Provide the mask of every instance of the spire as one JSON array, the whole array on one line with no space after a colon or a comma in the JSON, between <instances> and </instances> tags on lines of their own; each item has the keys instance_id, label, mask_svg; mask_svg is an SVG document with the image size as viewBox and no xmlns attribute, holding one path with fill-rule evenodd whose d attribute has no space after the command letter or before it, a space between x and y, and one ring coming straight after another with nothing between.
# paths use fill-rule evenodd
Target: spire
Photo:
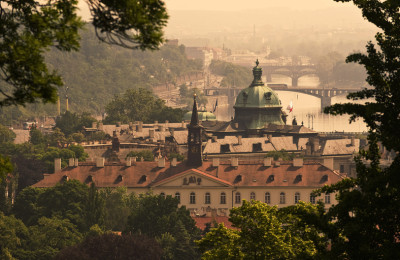
<instances>
[{"instance_id":1,"label":"spire","mask_svg":"<svg viewBox=\"0 0 400 260\"><path fill-rule=\"evenodd\" d=\"M263 86L264 84L261 79L262 73L262 69L263 68L259 67L259 63L258 58L255 63L256 63L256 65L253 69L253 74L254 78L252 83L251 86Z\"/></svg>"},{"instance_id":2,"label":"spire","mask_svg":"<svg viewBox=\"0 0 400 260\"><path fill-rule=\"evenodd\" d=\"M197 107L196 94L194 94L194 100L192 113L190 125L193 126L197 126L199 125L199 121Z\"/></svg>"}]
</instances>

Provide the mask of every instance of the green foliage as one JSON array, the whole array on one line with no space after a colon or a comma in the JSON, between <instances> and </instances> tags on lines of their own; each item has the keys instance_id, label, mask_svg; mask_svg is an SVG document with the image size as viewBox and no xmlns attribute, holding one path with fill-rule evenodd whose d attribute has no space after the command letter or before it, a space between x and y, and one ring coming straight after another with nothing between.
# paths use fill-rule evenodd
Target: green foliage
<instances>
[{"instance_id":1,"label":"green foliage","mask_svg":"<svg viewBox=\"0 0 400 260\"><path fill-rule=\"evenodd\" d=\"M284 161L290 161L292 160L297 156L293 153L289 153L283 149L279 151L270 151L266 153L265 157L273 157L274 160L277 160L282 159Z\"/></svg>"},{"instance_id":2,"label":"green foliage","mask_svg":"<svg viewBox=\"0 0 400 260\"><path fill-rule=\"evenodd\" d=\"M371 98L375 101L362 104L336 104L325 109L325 112L335 115L342 114L350 114L350 122L358 118L362 118L369 128L368 142L369 146L368 151L363 151L356 158L357 177L353 179L346 179L337 184L323 188L318 192L337 192L338 204L329 209L328 216L335 220L334 224L335 230L329 234L332 241L332 257L352 259L366 258L371 259L391 259L398 258L400 250L399 240L400 228L398 220L400 216L399 210L400 204L399 178L400 164L400 138L398 134L400 123L398 116L400 112L400 22L400 1L380 1L376 0L364 1L353 0L353 3L362 10L364 18L376 25L380 30L375 36L376 43L368 42L366 48L368 53L354 53L347 57L346 62L355 62L364 66L368 75L366 81L372 88L350 94L346 97L351 100L361 100ZM377 142L382 143L385 148L395 151L396 155L391 165L385 169L380 166L380 153ZM350 2L350 0L341 0L341 2Z\"/></svg>"},{"instance_id":3,"label":"green foliage","mask_svg":"<svg viewBox=\"0 0 400 260\"><path fill-rule=\"evenodd\" d=\"M312 205L303 203L295 206L295 208L286 211L279 212L276 206L270 206L258 201L243 201L243 205L237 208L233 208L230 213L230 220L236 229L231 231L222 225L212 229L198 243L200 249L203 253L203 259L312 259L316 257L317 250L326 246L326 241L319 237L319 230L312 227L307 218L301 216L298 212L307 213L302 215L318 217L321 213L321 210Z\"/></svg>"},{"instance_id":4,"label":"green foliage","mask_svg":"<svg viewBox=\"0 0 400 260\"><path fill-rule=\"evenodd\" d=\"M249 72L248 68L223 61L213 60L210 65L210 69L213 74L216 74L224 77L221 82L221 87L234 87L243 88L248 86L252 81L252 76Z\"/></svg>"},{"instance_id":5,"label":"green foliage","mask_svg":"<svg viewBox=\"0 0 400 260\"><path fill-rule=\"evenodd\" d=\"M43 135L41 131L34 127L30 129L29 136L30 134L29 142L33 144L34 145L46 145L46 139L44 135Z\"/></svg>"},{"instance_id":6,"label":"green foliage","mask_svg":"<svg viewBox=\"0 0 400 260\"><path fill-rule=\"evenodd\" d=\"M79 49L79 38L78 30L84 25L76 14L78 1L51 1L44 3L40 1L6 1L1 1L1 35L0 54L3 58L0 64L2 71L1 77L3 85L0 90L1 95L0 106L30 103L40 100L47 102L55 102L57 97L56 89L64 84L61 78L55 71L49 71L44 60L43 53L51 47L56 47L61 53ZM96 34L99 39L108 43L135 49L156 49L163 41L162 29L166 24L168 16L163 2L158 0L154 1L139 1L126 0L122 1L87 1L93 17L92 22L96 29Z\"/></svg>"},{"instance_id":7,"label":"green foliage","mask_svg":"<svg viewBox=\"0 0 400 260\"><path fill-rule=\"evenodd\" d=\"M162 254L162 250L155 240L141 235L130 235L132 234L119 235L111 233L106 233L99 236L88 236L83 242L72 247L65 248L53 259L61 260L80 259L84 260L95 259L136 259L140 260L155 259L161 259Z\"/></svg>"},{"instance_id":8,"label":"green foliage","mask_svg":"<svg viewBox=\"0 0 400 260\"><path fill-rule=\"evenodd\" d=\"M169 120L169 122L180 122L183 116L184 111L180 109L173 109L166 106L164 101L154 96L152 92L147 89L141 88L137 89L132 89L128 90L121 96L115 96L114 98L106 107L107 116L104 121L107 124L114 124L117 122L122 122L126 123L136 121L141 121L148 123L156 121Z\"/></svg>"},{"instance_id":9,"label":"green foliage","mask_svg":"<svg viewBox=\"0 0 400 260\"><path fill-rule=\"evenodd\" d=\"M17 254L17 250L23 245L25 239L29 238L29 232L25 225L21 222L23 221L17 219L13 216L5 216L1 211L0 214L0 259L15 259Z\"/></svg>"},{"instance_id":10,"label":"green foliage","mask_svg":"<svg viewBox=\"0 0 400 260\"><path fill-rule=\"evenodd\" d=\"M138 204L129 217L125 232L126 233L130 232L134 234L144 234L150 237L162 239L163 234L169 233L175 241L173 248L173 259L195 259L199 257L194 242L194 240L199 238L199 231L195 225L194 221L189 214L185 207L178 207L178 201L170 196L157 196L149 194L141 194L139 197ZM168 238L169 243L164 243L169 249L172 238Z\"/></svg>"},{"instance_id":11,"label":"green foliage","mask_svg":"<svg viewBox=\"0 0 400 260\"><path fill-rule=\"evenodd\" d=\"M206 106L208 102L208 100L204 93L199 89L197 88L190 88L190 89L184 84L182 85L181 85L179 89L180 91L181 103L185 104L186 106L186 110L191 110L193 106L193 96L196 95L196 99L199 107Z\"/></svg>"},{"instance_id":12,"label":"green foliage","mask_svg":"<svg viewBox=\"0 0 400 260\"><path fill-rule=\"evenodd\" d=\"M8 142L13 142L16 137L16 134L11 130L7 127L2 125L0 125L0 144Z\"/></svg>"},{"instance_id":13,"label":"green foliage","mask_svg":"<svg viewBox=\"0 0 400 260\"><path fill-rule=\"evenodd\" d=\"M154 161L154 156L152 152L153 151L148 150L144 150L142 151L132 151L128 153L126 157L136 157L138 161L139 160L142 158L145 160L143 161Z\"/></svg>"},{"instance_id":14,"label":"green foliage","mask_svg":"<svg viewBox=\"0 0 400 260\"><path fill-rule=\"evenodd\" d=\"M7 175L13 172L13 166L9 158L0 154L0 184L6 179Z\"/></svg>"},{"instance_id":15,"label":"green foliage","mask_svg":"<svg viewBox=\"0 0 400 260\"><path fill-rule=\"evenodd\" d=\"M70 136L71 134L79 132L83 130L83 127L92 127L92 123L97 121L93 118L87 113L78 114L76 113L71 113L70 111L66 111L62 116L56 119L56 125L55 127L59 128L66 136Z\"/></svg>"},{"instance_id":16,"label":"green foliage","mask_svg":"<svg viewBox=\"0 0 400 260\"><path fill-rule=\"evenodd\" d=\"M178 162L179 161L183 161L185 158L185 156L181 154L177 153L172 153L168 156L168 160L172 161L173 158L176 158Z\"/></svg>"}]
</instances>

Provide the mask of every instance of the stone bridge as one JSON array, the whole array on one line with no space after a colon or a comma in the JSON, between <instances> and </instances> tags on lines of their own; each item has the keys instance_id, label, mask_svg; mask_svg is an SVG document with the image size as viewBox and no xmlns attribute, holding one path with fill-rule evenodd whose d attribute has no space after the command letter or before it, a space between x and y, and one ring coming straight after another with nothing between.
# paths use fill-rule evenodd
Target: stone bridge
<instances>
[{"instance_id":1,"label":"stone bridge","mask_svg":"<svg viewBox=\"0 0 400 260\"><path fill-rule=\"evenodd\" d=\"M331 99L335 96L351 93L361 90L361 88L354 88L350 89L350 88L345 89L331 88L333 89L318 88L296 87L297 88L279 87L274 87L268 86L272 89L276 91L284 91L302 93L317 97L321 99L321 109L331 105ZM208 88L203 90L206 96L221 95L228 96L229 103L233 106L235 101L236 97L242 89L236 88Z\"/></svg>"},{"instance_id":2,"label":"stone bridge","mask_svg":"<svg viewBox=\"0 0 400 260\"><path fill-rule=\"evenodd\" d=\"M292 64L270 63L265 63L261 62L259 65L263 70L263 75L266 75L267 82L272 82L272 74L277 74L286 76L292 78L292 87L297 87L299 78L306 75L317 75L317 70L316 66L312 64L306 65ZM247 67L253 67L255 63L241 62L233 62L235 64Z\"/></svg>"}]
</instances>

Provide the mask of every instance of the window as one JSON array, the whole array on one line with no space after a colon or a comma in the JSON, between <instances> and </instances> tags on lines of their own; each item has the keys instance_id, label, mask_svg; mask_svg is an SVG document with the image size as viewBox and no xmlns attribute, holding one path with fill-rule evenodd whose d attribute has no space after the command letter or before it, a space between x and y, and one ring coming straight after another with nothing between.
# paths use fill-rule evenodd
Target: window
<instances>
[{"instance_id":1,"label":"window","mask_svg":"<svg viewBox=\"0 0 400 260\"><path fill-rule=\"evenodd\" d=\"M226 204L226 196L225 192L222 192L220 196L220 204Z\"/></svg>"},{"instance_id":2,"label":"window","mask_svg":"<svg viewBox=\"0 0 400 260\"><path fill-rule=\"evenodd\" d=\"M161 192L160 195L162 198L165 198L165 193L163 192Z\"/></svg>"},{"instance_id":3,"label":"window","mask_svg":"<svg viewBox=\"0 0 400 260\"><path fill-rule=\"evenodd\" d=\"M240 192L236 192L235 195L235 202L236 204L240 204L241 202L241 196Z\"/></svg>"},{"instance_id":4,"label":"window","mask_svg":"<svg viewBox=\"0 0 400 260\"><path fill-rule=\"evenodd\" d=\"M316 197L311 194L310 195L310 203L315 204L316 202Z\"/></svg>"},{"instance_id":5,"label":"window","mask_svg":"<svg viewBox=\"0 0 400 260\"><path fill-rule=\"evenodd\" d=\"M286 203L285 198L285 194L286 193L282 192L280 194L280 204L285 204Z\"/></svg>"},{"instance_id":6,"label":"window","mask_svg":"<svg viewBox=\"0 0 400 260\"><path fill-rule=\"evenodd\" d=\"M196 196L194 192L191 192L190 195L190 204L196 204Z\"/></svg>"},{"instance_id":7,"label":"window","mask_svg":"<svg viewBox=\"0 0 400 260\"><path fill-rule=\"evenodd\" d=\"M228 153L230 152L230 148L229 144L221 144L220 147L220 152L223 153Z\"/></svg>"},{"instance_id":8,"label":"window","mask_svg":"<svg viewBox=\"0 0 400 260\"><path fill-rule=\"evenodd\" d=\"M177 192L175 193L175 197L178 201L179 204L180 202L180 194L181 193Z\"/></svg>"},{"instance_id":9,"label":"window","mask_svg":"<svg viewBox=\"0 0 400 260\"><path fill-rule=\"evenodd\" d=\"M269 192L266 192L265 195L265 203L270 204L271 202L271 197Z\"/></svg>"},{"instance_id":10,"label":"window","mask_svg":"<svg viewBox=\"0 0 400 260\"><path fill-rule=\"evenodd\" d=\"M326 193L325 196L325 204L330 204L331 202L330 198L330 194L328 193Z\"/></svg>"},{"instance_id":11,"label":"window","mask_svg":"<svg viewBox=\"0 0 400 260\"><path fill-rule=\"evenodd\" d=\"M254 192L251 192L250 195L250 200L255 200L256 198L256 196Z\"/></svg>"},{"instance_id":12,"label":"window","mask_svg":"<svg viewBox=\"0 0 400 260\"><path fill-rule=\"evenodd\" d=\"M211 202L211 196L209 192L208 192L206 193L205 194L205 204L210 204Z\"/></svg>"},{"instance_id":13,"label":"window","mask_svg":"<svg viewBox=\"0 0 400 260\"><path fill-rule=\"evenodd\" d=\"M295 204L299 203L300 199L300 193L298 192L295 193L294 202Z\"/></svg>"},{"instance_id":14,"label":"window","mask_svg":"<svg viewBox=\"0 0 400 260\"><path fill-rule=\"evenodd\" d=\"M253 143L252 147L253 145L253 152L259 152L263 151L262 148L262 147L261 143Z\"/></svg>"},{"instance_id":15,"label":"window","mask_svg":"<svg viewBox=\"0 0 400 260\"><path fill-rule=\"evenodd\" d=\"M344 165L340 165L340 173L344 173L345 171L345 166Z\"/></svg>"}]
</instances>

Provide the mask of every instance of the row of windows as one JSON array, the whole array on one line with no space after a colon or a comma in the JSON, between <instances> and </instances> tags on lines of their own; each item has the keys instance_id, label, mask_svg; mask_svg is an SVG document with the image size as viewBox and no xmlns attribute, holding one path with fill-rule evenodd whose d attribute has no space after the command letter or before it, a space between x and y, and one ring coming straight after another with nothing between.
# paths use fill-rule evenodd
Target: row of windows
<instances>
[{"instance_id":1,"label":"row of windows","mask_svg":"<svg viewBox=\"0 0 400 260\"><path fill-rule=\"evenodd\" d=\"M192 204L196 204L196 194L193 192L191 192L189 198L189 203ZM280 193L279 202L281 204L286 204L286 194L283 192ZM209 192L205 193L204 202L206 204L211 204L211 195ZM241 198L241 194L240 192L236 192L234 198L235 198L235 202L236 204L240 204L242 199ZM266 192L264 198L264 202L268 204L272 203L271 202L271 194L268 192ZM225 192L221 192L220 197L220 204L226 204L226 194ZM296 204L301 200L300 193L296 192L294 197L294 201ZM329 193L325 194L325 204L330 204L331 202ZM310 194L309 201L313 204L317 203L316 202L316 197ZM250 200L255 200L256 196L254 192L250 192ZM177 192L175 194L175 198L177 198L180 204L180 194L181 193ZM165 196L164 192L160 193L161 196Z\"/></svg>"}]
</instances>

